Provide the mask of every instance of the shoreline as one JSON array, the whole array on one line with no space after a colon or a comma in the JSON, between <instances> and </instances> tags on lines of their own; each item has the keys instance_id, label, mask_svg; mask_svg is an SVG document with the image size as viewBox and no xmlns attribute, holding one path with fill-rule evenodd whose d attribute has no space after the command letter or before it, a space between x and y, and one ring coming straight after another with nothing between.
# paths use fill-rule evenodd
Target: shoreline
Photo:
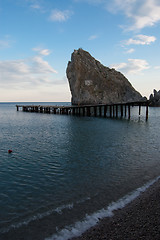
<instances>
[{"instance_id":1,"label":"shoreline","mask_svg":"<svg viewBox=\"0 0 160 240\"><path fill-rule=\"evenodd\" d=\"M33 238L36 240L51 240L56 239L62 240L66 239L71 240L137 240L141 239L148 240L159 240L160 238L160 176L151 181L145 185L137 189L131 195L127 195L123 198L116 202L111 205L109 217L100 218L97 215L96 218L97 224L89 228L84 232L78 237L74 237L79 235L78 230L74 228L70 231L62 230L61 234L56 234L52 235L51 231L48 237L41 233L42 234L37 233L37 235ZM24 226L19 229L13 229L7 233L1 234L1 239L8 240L12 239L13 235L15 240L21 239L25 240L30 240L34 226L31 225L27 227L27 230ZM85 224L86 226L85 220L82 225L86 229Z\"/></svg>"},{"instance_id":2,"label":"shoreline","mask_svg":"<svg viewBox=\"0 0 160 240\"><path fill-rule=\"evenodd\" d=\"M70 240L112 240L133 240L140 239L151 240L149 239L160 240L160 179L159 179L143 192L135 199L124 207L124 208L114 211L114 216L105 218L99 221L97 225L91 228L78 237L70 238Z\"/></svg>"}]
</instances>

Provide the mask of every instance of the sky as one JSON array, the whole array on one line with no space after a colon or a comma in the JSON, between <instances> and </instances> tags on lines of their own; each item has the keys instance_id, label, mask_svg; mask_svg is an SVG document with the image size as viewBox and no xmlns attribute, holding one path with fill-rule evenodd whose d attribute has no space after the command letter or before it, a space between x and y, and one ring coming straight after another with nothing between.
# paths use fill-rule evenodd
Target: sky
<instances>
[{"instance_id":1,"label":"sky","mask_svg":"<svg viewBox=\"0 0 160 240\"><path fill-rule=\"evenodd\" d=\"M87 51L104 65L115 69L123 73L128 79L136 90L144 96L148 97L153 91L153 89L160 90L160 0L0 0L0 102L70 102L71 96L68 81L66 75L66 70L68 62L74 49L82 48Z\"/></svg>"}]
</instances>

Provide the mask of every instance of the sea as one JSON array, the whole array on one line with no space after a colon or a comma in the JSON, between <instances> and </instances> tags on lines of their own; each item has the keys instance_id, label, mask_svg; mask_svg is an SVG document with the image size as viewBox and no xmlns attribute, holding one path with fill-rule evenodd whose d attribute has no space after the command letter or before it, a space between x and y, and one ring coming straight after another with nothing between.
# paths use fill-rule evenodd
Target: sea
<instances>
[{"instance_id":1,"label":"sea","mask_svg":"<svg viewBox=\"0 0 160 240\"><path fill-rule=\"evenodd\" d=\"M160 108L149 108L149 117L147 122L145 119L145 107L142 107L142 112L140 118L138 115L138 107L131 108L131 119L123 118L86 117L78 116L17 111L16 107L16 103L0 103L0 240L66 240L78 236L91 227L98 223L101 218L113 216L115 210L123 207L137 197L158 179L160 175ZM30 104L41 105L70 105L70 103L17 103L26 105ZM9 148L13 153L8 153Z\"/></svg>"}]
</instances>

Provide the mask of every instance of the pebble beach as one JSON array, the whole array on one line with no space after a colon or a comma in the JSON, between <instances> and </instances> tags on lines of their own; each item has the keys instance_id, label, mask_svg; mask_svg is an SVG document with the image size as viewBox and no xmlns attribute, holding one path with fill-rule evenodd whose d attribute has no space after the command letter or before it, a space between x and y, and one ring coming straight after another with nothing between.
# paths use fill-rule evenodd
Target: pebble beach
<instances>
[{"instance_id":1,"label":"pebble beach","mask_svg":"<svg viewBox=\"0 0 160 240\"><path fill-rule=\"evenodd\" d=\"M124 208L114 212L114 216L110 218L106 218L100 221L98 224L87 231L81 236L71 240L137 240L142 239L149 240L153 239L154 240L160 240L160 180L159 180L151 186L137 198L134 200Z\"/></svg>"}]
</instances>

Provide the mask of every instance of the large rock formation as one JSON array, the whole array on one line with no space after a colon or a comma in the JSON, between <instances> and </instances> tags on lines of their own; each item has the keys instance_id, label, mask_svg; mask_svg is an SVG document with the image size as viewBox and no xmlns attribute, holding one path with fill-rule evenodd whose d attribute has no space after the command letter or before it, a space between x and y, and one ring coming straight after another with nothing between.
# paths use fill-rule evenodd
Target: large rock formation
<instances>
[{"instance_id":1,"label":"large rock formation","mask_svg":"<svg viewBox=\"0 0 160 240\"><path fill-rule=\"evenodd\" d=\"M160 107L160 90L157 92L154 88L153 93L155 94L151 94L149 100L149 106L158 107Z\"/></svg>"},{"instance_id":2,"label":"large rock formation","mask_svg":"<svg viewBox=\"0 0 160 240\"><path fill-rule=\"evenodd\" d=\"M95 59L87 52L82 49L77 49L72 53L71 60L68 64L66 72L69 82L71 92L72 96L72 104L77 105L77 104L81 105L88 104L103 104L118 103L127 102L138 101L142 100L142 96L134 89L130 83L125 77L124 75L114 69L111 69L102 65L100 62Z\"/></svg>"}]
</instances>

